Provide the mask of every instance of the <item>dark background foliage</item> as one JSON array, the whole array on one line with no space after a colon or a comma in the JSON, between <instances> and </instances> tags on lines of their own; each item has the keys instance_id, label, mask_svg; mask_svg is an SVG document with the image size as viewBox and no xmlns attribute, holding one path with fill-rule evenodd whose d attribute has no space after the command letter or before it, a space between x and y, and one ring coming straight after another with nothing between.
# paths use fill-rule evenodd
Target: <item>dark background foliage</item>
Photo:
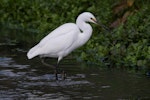
<instances>
[{"instance_id":1,"label":"dark background foliage","mask_svg":"<svg viewBox=\"0 0 150 100\"><path fill-rule=\"evenodd\" d=\"M0 39L1 43L16 44L20 44L24 46L28 49L32 46L37 43L45 36L54 29L62 24L69 22L75 22L76 17L81 13L85 11L90 11L96 16L99 21L111 29L110 33L97 26L93 25L94 30L93 35L86 45L79 49L72 54L75 55L78 61L84 61L89 64L93 64L100 65L100 67L109 66L107 67L125 68L129 68L138 70L140 69L144 71L150 70L150 32L149 34L150 26L150 1L148 0L92 0L94 1L86 0L1 0L0 5L0 24L1 28L0 35Z\"/></svg>"}]
</instances>

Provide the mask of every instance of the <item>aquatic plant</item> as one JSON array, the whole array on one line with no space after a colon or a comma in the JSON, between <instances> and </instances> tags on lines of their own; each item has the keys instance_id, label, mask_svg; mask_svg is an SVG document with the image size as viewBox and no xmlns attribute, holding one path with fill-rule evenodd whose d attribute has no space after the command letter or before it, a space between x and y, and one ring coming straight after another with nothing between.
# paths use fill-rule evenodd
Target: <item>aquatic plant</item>
<instances>
[{"instance_id":1,"label":"aquatic plant","mask_svg":"<svg viewBox=\"0 0 150 100\"><path fill-rule=\"evenodd\" d=\"M9 43L13 42L13 43L25 45L26 47L30 47L34 44L40 41L40 39L47 35L47 34L60 25L69 22L75 22L75 17L80 13L84 11L89 11L95 14L100 21L102 23L111 28L111 32L108 32L94 25L94 33L91 40L83 47L74 52L73 55L79 55L76 57L78 61L83 61L89 64L94 64L98 65L102 67L105 66L121 68L128 68L135 69L150 70L150 32L149 34L150 26L150 11L149 13L150 5L149 7L150 1L148 0L143 1L139 0L106 0L94 2L87 0L78 0L74 1L68 0L62 1L64 0L31 0L33 1L27 0L1 0L0 5L0 23L1 29L0 36L5 38L1 38L1 40Z\"/></svg>"}]
</instances>

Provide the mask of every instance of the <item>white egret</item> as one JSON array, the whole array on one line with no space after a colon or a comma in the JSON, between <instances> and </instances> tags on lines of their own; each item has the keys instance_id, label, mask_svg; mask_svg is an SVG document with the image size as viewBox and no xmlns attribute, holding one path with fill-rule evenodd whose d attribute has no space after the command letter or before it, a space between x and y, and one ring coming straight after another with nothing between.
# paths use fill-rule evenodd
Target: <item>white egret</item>
<instances>
[{"instance_id":1,"label":"white egret","mask_svg":"<svg viewBox=\"0 0 150 100\"><path fill-rule=\"evenodd\" d=\"M71 52L77 48L78 48L85 44L90 38L92 34L92 28L90 24L87 22L90 22L96 24L97 24L97 21L93 14L89 12L83 12L85 13L81 13L77 18L76 23L68 23L64 24L57 28L53 31L50 33L40 41L37 45L30 49L28 53L27 54L28 59L32 59L33 57L40 56L42 58L47 57L58 58L57 65L55 66L56 70L55 69L56 75L56 80L58 79L57 74L57 68L59 64L59 63L62 59L64 57L71 53ZM43 59L42 62L45 65L49 66L49 64L45 63Z\"/></svg>"}]
</instances>

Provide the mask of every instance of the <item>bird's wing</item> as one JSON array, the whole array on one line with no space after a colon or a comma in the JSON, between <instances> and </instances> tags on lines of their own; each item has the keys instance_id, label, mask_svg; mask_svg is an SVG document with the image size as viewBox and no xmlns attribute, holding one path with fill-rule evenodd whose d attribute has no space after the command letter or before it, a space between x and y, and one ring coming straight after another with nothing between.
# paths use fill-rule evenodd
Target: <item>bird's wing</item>
<instances>
[{"instance_id":1,"label":"bird's wing","mask_svg":"<svg viewBox=\"0 0 150 100\"><path fill-rule=\"evenodd\" d=\"M62 35L61 33L61 35L54 38L52 38L48 41L47 42L42 48L41 50L45 52L43 54L58 55L61 53L63 53L67 51L74 43L77 39L77 37L78 35L76 30L72 30L70 31L69 31L66 33Z\"/></svg>"},{"instance_id":2,"label":"bird's wing","mask_svg":"<svg viewBox=\"0 0 150 100\"><path fill-rule=\"evenodd\" d=\"M46 36L40 41L39 45L42 46L48 41L51 39L56 38L59 36L64 35L68 33L72 30L77 27L76 24L72 23L68 23L64 24L60 26L54 30Z\"/></svg>"},{"instance_id":3,"label":"bird's wing","mask_svg":"<svg viewBox=\"0 0 150 100\"><path fill-rule=\"evenodd\" d=\"M40 41L40 43L35 46L29 51L28 55L31 55L30 59L31 58L32 58L38 55L46 55L44 56L48 55L50 57L55 56L55 57L61 54L59 53L63 53L62 54L77 40L78 34L80 31L78 27L74 24L70 23L67 24L65 24L59 27L53 31Z\"/></svg>"}]
</instances>

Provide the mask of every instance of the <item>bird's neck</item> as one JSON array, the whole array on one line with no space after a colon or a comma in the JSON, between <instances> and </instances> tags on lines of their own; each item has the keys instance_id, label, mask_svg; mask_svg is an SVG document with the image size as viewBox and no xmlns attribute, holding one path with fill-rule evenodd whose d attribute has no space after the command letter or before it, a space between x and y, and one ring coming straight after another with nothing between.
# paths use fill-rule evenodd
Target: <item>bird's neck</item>
<instances>
[{"instance_id":1,"label":"bird's neck","mask_svg":"<svg viewBox=\"0 0 150 100\"><path fill-rule=\"evenodd\" d=\"M76 23L80 30L81 30L81 34L79 34L79 41L81 45L83 45L88 41L92 34L92 30L93 32L91 25L87 23L83 20L77 19Z\"/></svg>"},{"instance_id":2,"label":"bird's neck","mask_svg":"<svg viewBox=\"0 0 150 100\"><path fill-rule=\"evenodd\" d=\"M92 28L90 24L86 23L86 21L82 20L79 18L78 17L76 23L79 28L82 32L82 33L86 33L84 32L88 33L88 32L92 33Z\"/></svg>"}]
</instances>

